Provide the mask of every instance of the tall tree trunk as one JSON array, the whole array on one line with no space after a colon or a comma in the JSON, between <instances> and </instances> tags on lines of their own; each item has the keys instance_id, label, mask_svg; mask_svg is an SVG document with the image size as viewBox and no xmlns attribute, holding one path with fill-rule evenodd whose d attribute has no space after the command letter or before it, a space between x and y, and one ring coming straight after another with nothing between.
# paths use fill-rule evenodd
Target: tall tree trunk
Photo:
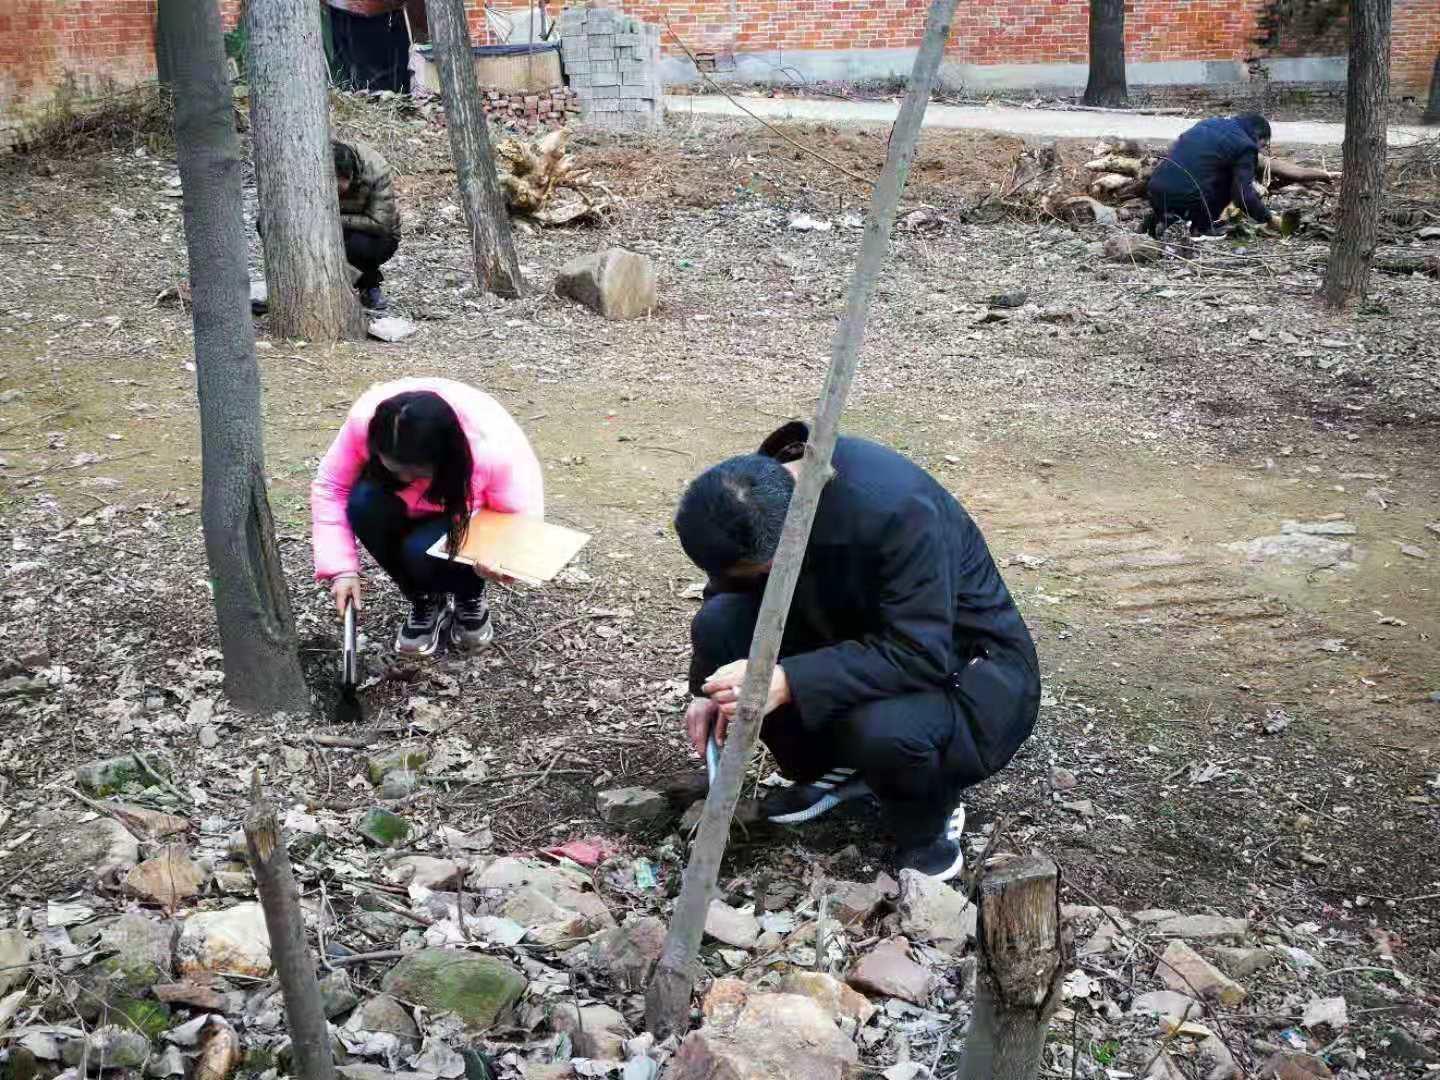
<instances>
[{"instance_id":1,"label":"tall tree trunk","mask_svg":"<svg viewBox=\"0 0 1440 1080\"><path fill-rule=\"evenodd\" d=\"M1365 295L1377 242L1386 166L1392 0L1353 0L1350 12L1350 43L1347 82L1346 118L1338 224L1331 246L1323 290L1325 306L1338 312Z\"/></svg>"},{"instance_id":2,"label":"tall tree trunk","mask_svg":"<svg viewBox=\"0 0 1440 1080\"><path fill-rule=\"evenodd\" d=\"M508 213L499 184L474 66L464 0L426 0L427 19L439 68L442 95L461 201L469 224L477 287L506 298L522 295L525 284L518 265Z\"/></svg>"},{"instance_id":3,"label":"tall tree trunk","mask_svg":"<svg viewBox=\"0 0 1440 1080\"><path fill-rule=\"evenodd\" d=\"M1125 55L1125 0L1091 0L1089 18L1089 76L1082 103L1090 106L1111 107L1125 106L1128 102Z\"/></svg>"},{"instance_id":4,"label":"tall tree trunk","mask_svg":"<svg viewBox=\"0 0 1440 1080\"><path fill-rule=\"evenodd\" d=\"M331 143L326 63L321 41L321 6L313 0L251 0L247 7L250 96L259 210L269 297L270 329L276 336L324 341L363 337L366 324L346 269Z\"/></svg>"},{"instance_id":5,"label":"tall tree trunk","mask_svg":"<svg viewBox=\"0 0 1440 1080\"><path fill-rule=\"evenodd\" d=\"M1440 125L1440 54L1437 54L1432 74L1427 107L1421 122L1428 125Z\"/></svg>"},{"instance_id":6,"label":"tall tree trunk","mask_svg":"<svg viewBox=\"0 0 1440 1080\"><path fill-rule=\"evenodd\" d=\"M699 946L744 777L758 739L764 702L772 679L793 593L800 573L819 498L827 480L841 416L859 361L870 306L888 250L897 207L918 145L920 129L958 0L932 0L904 102L891 132L886 162L874 189L858 262L850 281L845 312L833 338L830 364L759 612L735 716L731 722L715 782L711 785L662 953L646 995L646 1028L659 1039L683 1032L688 1024Z\"/></svg>"},{"instance_id":7,"label":"tall tree trunk","mask_svg":"<svg viewBox=\"0 0 1440 1080\"><path fill-rule=\"evenodd\" d=\"M260 416L260 388L250 310L245 227L242 211L242 164L216 0L160 0L158 25L173 63L176 144L184 195L183 208L191 284L203 463L202 522L223 651L226 692L237 707L252 711L308 710L309 698L301 670L293 622L266 492Z\"/></svg>"}]
</instances>

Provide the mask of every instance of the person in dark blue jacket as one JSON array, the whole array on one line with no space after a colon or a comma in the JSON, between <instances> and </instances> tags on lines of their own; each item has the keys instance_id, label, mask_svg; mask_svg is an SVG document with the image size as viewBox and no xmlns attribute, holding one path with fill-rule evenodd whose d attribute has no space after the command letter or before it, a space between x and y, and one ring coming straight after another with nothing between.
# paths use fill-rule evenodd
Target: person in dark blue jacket
<instances>
[{"instance_id":1,"label":"person in dark blue jacket","mask_svg":"<svg viewBox=\"0 0 1440 1080\"><path fill-rule=\"evenodd\" d=\"M791 786L770 792L761 805L761 815L781 824L812 820L847 799L877 795L898 845L897 864L946 881L963 869L961 791L1002 769L1032 732L1038 713L1041 679L1033 640L974 521L940 483L903 455L865 439L841 436L833 453L833 475L823 490L791 608L760 734ZM721 742L735 708L763 593L809 432L807 425L795 421L774 432L755 453L732 458L707 470L685 490L674 521L683 549L709 577L703 605L693 621L687 732L701 754L712 731Z\"/></svg>"},{"instance_id":2,"label":"person in dark blue jacket","mask_svg":"<svg viewBox=\"0 0 1440 1080\"><path fill-rule=\"evenodd\" d=\"M1254 186L1260 153L1268 153L1271 129L1267 119L1257 114L1207 119L1183 133L1153 172L1147 188L1152 211L1146 220L1146 231L1158 237L1173 222L1188 221L1194 235L1212 235L1223 210L1233 202L1259 223L1271 223L1272 216Z\"/></svg>"}]
</instances>

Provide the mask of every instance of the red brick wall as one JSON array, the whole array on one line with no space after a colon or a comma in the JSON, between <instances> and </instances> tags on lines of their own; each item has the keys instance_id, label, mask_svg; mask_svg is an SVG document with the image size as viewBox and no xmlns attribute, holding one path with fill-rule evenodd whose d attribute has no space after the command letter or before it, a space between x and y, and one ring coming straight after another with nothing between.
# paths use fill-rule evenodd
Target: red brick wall
<instances>
[{"instance_id":1,"label":"red brick wall","mask_svg":"<svg viewBox=\"0 0 1440 1080\"><path fill-rule=\"evenodd\" d=\"M72 86L83 95L132 84L153 76L153 27L155 0L0 0L0 125ZM927 0L615 0L613 7L674 30L696 51L760 51L914 47L920 39ZM1344 52L1344 18L1330 21L1319 34L1308 34L1303 25L1283 22L1275 31L1261 28L1262 17L1275 0L1131 0L1127 21L1128 58L1133 61L1190 60L1245 60L1258 55L1333 55ZM968 0L960 9L948 53L956 60L975 64L1082 63L1086 61L1088 5L1082 0ZM1440 43L1440 1L1394 0L1394 83L1395 92L1424 93ZM481 0L466 0L475 41L488 42ZM227 26L233 26L242 0L220 0ZM666 34L666 51L681 51ZM560 6L548 0L552 14Z\"/></svg>"}]
</instances>

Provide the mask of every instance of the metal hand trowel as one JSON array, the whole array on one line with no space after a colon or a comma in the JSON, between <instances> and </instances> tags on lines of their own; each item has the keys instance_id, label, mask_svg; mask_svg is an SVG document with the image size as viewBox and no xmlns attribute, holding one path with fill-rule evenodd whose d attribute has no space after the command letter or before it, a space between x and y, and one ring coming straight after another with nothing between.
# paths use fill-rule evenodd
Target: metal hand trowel
<instances>
[{"instance_id":1,"label":"metal hand trowel","mask_svg":"<svg viewBox=\"0 0 1440 1080\"><path fill-rule=\"evenodd\" d=\"M713 733L707 737L706 751L705 755L709 786L714 786L718 773L720 761L720 748L715 739Z\"/></svg>"},{"instance_id":2,"label":"metal hand trowel","mask_svg":"<svg viewBox=\"0 0 1440 1080\"><path fill-rule=\"evenodd\" d=\"M359 723L364 721L364 710L358 694L359 674L356 615L353 602L347 602L344 611L342 648L339 683L334 719L336 723Z\"/></svg>"}]
</instances>

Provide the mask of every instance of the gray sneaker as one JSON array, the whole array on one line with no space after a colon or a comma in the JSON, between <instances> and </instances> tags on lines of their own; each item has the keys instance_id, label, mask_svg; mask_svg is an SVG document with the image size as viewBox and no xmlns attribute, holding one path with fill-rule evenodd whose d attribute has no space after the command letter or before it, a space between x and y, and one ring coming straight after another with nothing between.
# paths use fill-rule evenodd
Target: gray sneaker
<instances>
[{"instance_id":1,"label":"gray sneaker","mask_svg":"<svg viewBox=\"0 0 1440 1080\"><path fill-rule=\"evenodd\" d=\"M486 599L481 595L457 599L454 611L454 617L450 625L450 641L453 647L462 651L478 650L488 645L494 638L494 622Z\"/></svg>"},{"instance_id":2,"label":"gray sneaker","mask_svg":"<svg viewBox=\"0 0 1440 1080\"><path fill-rule=\"evenodd\" d=\"M423 594L412 599L412 610L406 621L398 631L395 646L396 652L403 655L429 657L437 651L444 632L450 624L453 616L453 607L448 597L435 594Z\"/></svg>"}]
</instances>

